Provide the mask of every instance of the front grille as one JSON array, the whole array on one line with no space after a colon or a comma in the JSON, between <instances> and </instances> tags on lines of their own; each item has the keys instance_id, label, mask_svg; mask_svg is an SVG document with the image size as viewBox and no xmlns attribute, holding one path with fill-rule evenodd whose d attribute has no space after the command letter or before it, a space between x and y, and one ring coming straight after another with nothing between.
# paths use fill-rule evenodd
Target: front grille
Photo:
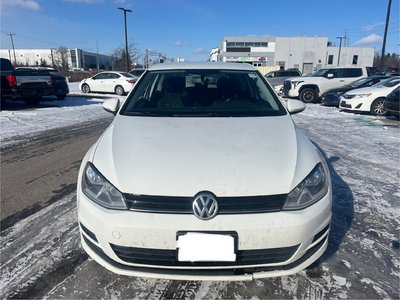
<instances>
[{"instance_id":1,"label":"front grille","mask_svg":"<svg viewBox=\"0 0 400 300\"><path fill-rule=\"evenodd\" d=\"M351 105L346 103L347 102L342 101L340 104L341 107L347 108L351 108Z\"/></svg>"},{"instance_id":2,"label":"front grille","mask_svg":"<svg viewBox=\"0 0 400 300\"><path fill-rule=\"evenodd\" d=\"M283 88L283 90L287 90L287 91L291 89L291 83L288 79L287 81L284 81Z\"/></svg>"},{"instance_id":3,"label":"front grille","mask_svg":"<svg viewBox=\"0 0 400 300\"><path fill-rule=\"evenodd\" d=\"M346 99L351 99L355 97L356 95L345 94L341 96Z\"/></svg>"},{"instance_id":4,"label":"front grille","mask_svg":"<svg viewBox=\"0 0 400 300\"><path fill-rule=\"evenodd\" d=\"M287 197L286 193L277 195L259 196L231 197L222 197L216 198L218 205L218 214L233 214L256 213L276 212L281 210ZM145 212L168 213L189 214L193 214L192 204L195 197L163 196L137 195L128 194L124 195L130 210Z\"/></svg>"},{"instance_id":5,"label":"front grille","mask_svg":"<svg viewBox=\"0 0 400 300\"><path fill-rule=\"evenodd\" d=\"M237 257L235 262L180 262L177 258L177 250L168 250L144 248L127 247L110 244L111 247L116 255L122 260L129 263L132 263L148 265L169 266L185 266L190 267L213 266L230 266L253 265L285 262L294 255L299 246L297 245L290 247L253 250L238 250L236 254Z\"/></svg>"}]
</instances>

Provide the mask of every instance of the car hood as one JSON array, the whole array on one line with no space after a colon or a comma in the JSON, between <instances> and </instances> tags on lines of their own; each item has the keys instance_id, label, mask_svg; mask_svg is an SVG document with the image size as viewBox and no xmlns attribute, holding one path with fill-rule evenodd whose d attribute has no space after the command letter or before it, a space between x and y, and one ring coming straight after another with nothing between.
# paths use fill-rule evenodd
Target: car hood
<instances>
[{"instance_id":1,"label":"car hood","mask_svg":"<svg viewBox=\"0 0 400 300\"><path fill-rule=\"evenodd\" d=\"M388 93L391 89L392 88L384 87L365 87L363 88L355 89L348 92L346 93L349 94L353 95L360 94L377 93Z\"/></svg>"},{"instance_id":2,"label":"car hood","mask_svg":"<svg viewBox=\"0 0 400 300\"><path fill-rule=\"evenodd\" d=\"M328 91L324 93L326 94L337 93L344 93L349 91L355 89L355 87L347 85L345 86L344 86L328 90Z\"/></svg>"},{"instance_id":3,"label":"car hood","mask_svg":"<svg viewBox=\"0 0 400 300\"><path fill-rule=\"evenodd\" d=\"M296 130L290 116L242 118L204 118L134 117L118 115L100 139L92 159L94 165L105 177L123 193L174 196L193 196L201 191L211 191L217 196L233 196L286 194L305 178L319 160L319 156L311 142Z\"/></svg>"}]
</instances>

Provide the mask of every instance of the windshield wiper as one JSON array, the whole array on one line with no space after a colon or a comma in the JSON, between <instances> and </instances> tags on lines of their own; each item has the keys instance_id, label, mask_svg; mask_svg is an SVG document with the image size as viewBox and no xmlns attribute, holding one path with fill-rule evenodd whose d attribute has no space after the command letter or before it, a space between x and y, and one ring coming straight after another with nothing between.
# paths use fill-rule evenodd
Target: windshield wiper
<instances>
[{"instance_id":1,"label":"windshield wiper","mask_svg":"<svg viewBox=\"0 0 400 300\"><path fill-rule=\"evenodd\" d=\"M126 112L123 114L130 116L149 116L166 117L170 116L172 115L168 113L152 112L146 111L140 112L136 111L138 112Z\"/></svg>"},{"instance_id":2,"label":"windshield wiper","mask_svg":"<svg viewBox=\"0 0 400 300\"><path fill-rule=\"evenodd\" d=\"M173 117L218 117L218 114L215 112L194 112L196 113L189 112L191 113L175 113L174 112Z\"/></svg>"}]
</instances>

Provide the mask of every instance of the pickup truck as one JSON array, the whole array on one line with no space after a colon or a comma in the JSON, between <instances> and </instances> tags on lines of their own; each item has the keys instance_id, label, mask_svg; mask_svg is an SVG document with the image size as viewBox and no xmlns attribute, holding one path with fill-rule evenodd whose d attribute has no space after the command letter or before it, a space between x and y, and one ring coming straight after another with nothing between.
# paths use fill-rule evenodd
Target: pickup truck
<instances>
[{"instance_id":1,"label":"pickup truck","mask_svg":"<svg viewBox=\"0 0 400 300\"><path fill-rule=\"evenodd\" d=\"M307 103L316 102L319 100L320 95L331 89L340 87L364 77L368 77L368 71L366 67L334 67L330 68L324 68L319 70L308 76L294 77L286 79L283 85L283 93L284 97L297 98Z\"/></svg>"},{"instance_id":2,"label":"pickup truck","mask_svg":"<svg viewBox=\"0 0 400 300\"><path fill-rule=\"evenodd\" d=\"M60 100L64 99L69 92L68 86L66 82L65 77L60 74L56 70L47 68L43 69L39 68L20 68L14 69L11 63L8 59L0 58L1 84L0 88L1 102L2 107L6 100L17 100L22 99L28 104L37 104L41 101L43 96L55 96Z\"/></svg>"}]
</instances>

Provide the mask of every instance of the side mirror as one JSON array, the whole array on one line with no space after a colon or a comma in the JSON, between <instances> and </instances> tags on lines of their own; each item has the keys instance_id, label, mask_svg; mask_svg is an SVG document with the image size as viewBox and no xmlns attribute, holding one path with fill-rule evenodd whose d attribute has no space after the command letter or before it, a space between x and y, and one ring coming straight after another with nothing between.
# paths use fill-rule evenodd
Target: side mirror
<instances>
[{"instance_id":1,"label":"side mirror","mask_svg":"<svg viewBox=\"0 0 400 300\"><path fill-rule=\"evenodd\" d=\"M329 79L333 79L334 77L334 75L330 73L328 74L327 75L328 80Z\"/></svg>"},{"instance_id":2,"label":"side mirror","mask_svg":"<svg viewBox=\"0 0 400 300\"><path fill-rule=\"evenodd\" d=\"M290 99L287 102L287 109L290 114L294 114L302 112L306 107L305 103L301 102L303 101Z\"/></svg>"},{"instance_id":3,"label":"side mirror","mask_svg":"<svg viewBox=\"0 0 400 300\"><path fill-rule=\"evenodd\" d=\"M115 98L108 100L103 103L103 105L102 105L104 110L113 114L114 116L117 113L120 107L120 100Z\"/></svg>"}]
</instances>

